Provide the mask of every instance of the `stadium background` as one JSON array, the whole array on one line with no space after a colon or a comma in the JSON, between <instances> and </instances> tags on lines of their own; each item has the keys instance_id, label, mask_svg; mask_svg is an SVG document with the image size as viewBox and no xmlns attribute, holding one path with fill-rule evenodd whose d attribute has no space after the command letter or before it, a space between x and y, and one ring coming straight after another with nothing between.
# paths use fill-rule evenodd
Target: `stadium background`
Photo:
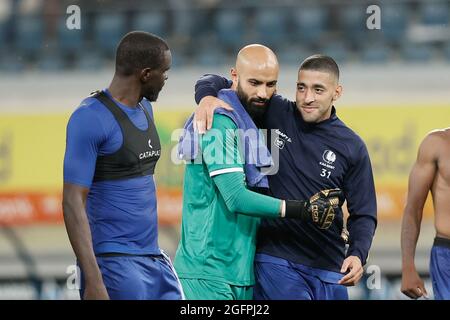
<instances>
[{"instance_id":1,"label":"stadium background","mask_svg":"<svg viewBox=\"0 0 450 320\"><path fill-rule=\"evenodd\" d=\"M345 95L336 104L339 116L363 138L368 146L374 170L379 208L379 223L368 265L381 272L380 287L368 291L366 278L349 292L352 299L404 299L399 290L401 265L400 242L400 225L409 171L416 155L418 145L429 130L450 126L450 1L296 1L292 0L264 1L173 0L169 1L103 1L1 0L0 6L0 299L78 299L78 292L66 286L75 259L66 235L61 212L62 166L65 144L65 128L69 116L82 99L92 91L107 86L112 76L115 45L125 32L136 29L153 32L166 38L172 50L173 64L167 83L154 107L156 122L163 145L162 157L157 166L157 179L161 246L173 256L179 239L183 166L174 164L170 159L177 140L172 131L181 126L194 107L193 89L196 79L204 73L228 74L238 49L246 44L257 42L269 45L278 55L281 67L278 92L293 99L299 62L310 54L320 52L333 56L340 65ZM427 201L416 257L418 269L427 279L426 287L432 289L428 277L428 260L434 234L431 202ZM368 30L366 23L371 14L366 13L367 6L374 4L381 9L381 29ZM66 23L72 12L65 13L69 5L78 5L81 12L81 30L69 30Z\"/></svg>"}]
</instances>

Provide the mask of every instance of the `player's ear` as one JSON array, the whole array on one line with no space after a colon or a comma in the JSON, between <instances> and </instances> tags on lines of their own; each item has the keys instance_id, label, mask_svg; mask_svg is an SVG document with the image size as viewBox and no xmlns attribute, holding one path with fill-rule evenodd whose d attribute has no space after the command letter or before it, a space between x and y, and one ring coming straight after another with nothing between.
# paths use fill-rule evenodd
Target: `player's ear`
<instances>
[{"instance_id":1,"label":"player's ear","mask_svg":"<svg viewBox=\"0 0 450 320\"><path fill-rule=\"evenodd\" d=\"M340 85L338 85L335 90L334 94L333 95L333 101L335 101L339 99L342 94L343 90L343 87Z\"/></svg>"},{"instance_id":2,"label":"player's ear","mask_svg":"<svg viewBox=\"0 0 450 320\"><path fill-rule=\"evenodd\" d=\"M140 73L140 77L141 81L146 82L150 79L152 70L151 68L145 68L143 69L142 69Z\"/></svg>"},{"instance_id":3,"label":"player's ear","mask_svg":"<svg viewBox=\"0 0 450 320\"><path fill-rule=\"evenodd\" d=\"M238 74L236 68L232 67L234 68L231 68L230 72L233 83L237 83L238 78Z\"/></svg>"}]
</instances>

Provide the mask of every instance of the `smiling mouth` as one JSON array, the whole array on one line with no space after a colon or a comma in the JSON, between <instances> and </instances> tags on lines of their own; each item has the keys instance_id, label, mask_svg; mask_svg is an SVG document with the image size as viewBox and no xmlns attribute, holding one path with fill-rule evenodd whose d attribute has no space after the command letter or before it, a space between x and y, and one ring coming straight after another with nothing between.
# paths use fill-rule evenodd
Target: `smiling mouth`
<instances>
[{"instance_id":1,"label":"smiling mouth","mask_svg":"<svg viewBox=\"0 0 450 320\"><path fill-rule=\"evenodd\" d=\"M302 108L305 112L310 113L318 109L317 107L306 106L302 106Z\"/></svg>"}]
</instances>

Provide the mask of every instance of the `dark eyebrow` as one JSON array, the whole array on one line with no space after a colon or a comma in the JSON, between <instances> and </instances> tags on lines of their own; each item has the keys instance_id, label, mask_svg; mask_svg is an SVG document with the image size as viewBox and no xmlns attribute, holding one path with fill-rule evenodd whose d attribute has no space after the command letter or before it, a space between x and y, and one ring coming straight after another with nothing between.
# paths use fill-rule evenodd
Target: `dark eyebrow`
<instances>
[{"instance_id":1,"label":"dark eyebrow","mask_svg":"<svg viewBox=\"0 0 450 320\"><path fill-rule=\"evenodd\" d=\"M325 86L324 86L320 84L315 84L314 83L313 88L318 88L326 90L324 89L326 89Z\"/></svg>"},{"instance_id":2,"label":"dark eyebrow","mask_svg":"<svg viewBox=\"0 0 450 320\"><path fill-rule=\"evenodd\" d=\"M315 84L311 87L315 88L319 88L325 90L326 90L326 87L320 84ZM305 83L301 82L297 82L297 88L298 86L302 86L306 87Z\"/></svg>"},{"instance_id":3,"label":"dark eyebrow","mask_svg":"<svg viewBox=\"0 0 450 320\"><path fill-rule=\"evenodd\" d=\"M252 78L249 79L248 80L248 81L252 81L258 84L261 84L263 82L256 79Z\"/></svg>"}]
</instances>

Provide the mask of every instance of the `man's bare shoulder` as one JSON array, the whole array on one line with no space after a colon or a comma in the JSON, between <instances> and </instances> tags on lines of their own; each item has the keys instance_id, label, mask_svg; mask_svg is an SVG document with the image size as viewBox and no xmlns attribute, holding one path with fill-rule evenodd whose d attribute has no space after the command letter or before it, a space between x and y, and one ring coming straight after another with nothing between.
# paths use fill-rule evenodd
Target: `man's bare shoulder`
<instances>
[{"instance_id":1,"label":"man's bare shoulder","mask_svg":"<svg viewBox=\"0 0 450 320\"><path fill-rule=\"evenodd\" d=\"M450 152L450 126L449 128L439 129L434 130L428 133L423 140L419 148L419 154L428 159L436 160L442 157L447 157Z\"/></svg>"},{"instance_id":2,"label":"man's bare shoulder","mask_svg":"<svg viewBox=\"0 0 450 320\"><path fill-rule=\"evenodd\" d=\"M444 143L449 143L450 141L450 127L446 128L433 130L427 134L423 141L423 142L427 144Z\"/></svg>"}]
</instances>

